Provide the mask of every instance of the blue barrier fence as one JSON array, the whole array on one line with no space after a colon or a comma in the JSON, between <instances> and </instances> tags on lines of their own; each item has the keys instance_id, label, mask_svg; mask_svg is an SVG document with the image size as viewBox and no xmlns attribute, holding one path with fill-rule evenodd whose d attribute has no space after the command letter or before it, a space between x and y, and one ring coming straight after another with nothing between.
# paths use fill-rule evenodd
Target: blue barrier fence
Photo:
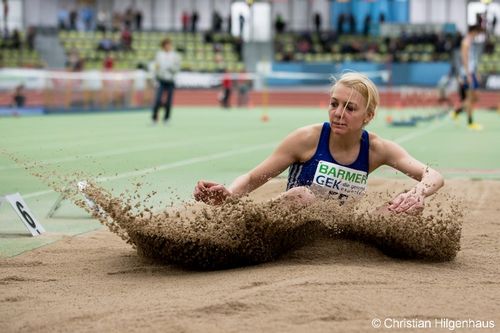
<instances>
[{"instance_id":1,"label":"blue barrier fence","mask_svg":"<svg viewBox=\"0 0 500 333\"><path fill-rule=\"evenodd\" d=\"M440 78L450 72L450 64L446 62L414 63L392 63L391 65L366 62L323 63L292 63L278 62L272 64L272 72L281 72L298 73L295 77L271 77L266 80L266 84L270 87L281 87L301 85L309 85L330 84L329 76L349 71L363 72L372 74L372 80L378 85L400 85L423 86L436 86ZM391 73L391 77L389 81L384 81L381 75L376 74L386 70ZM301 78L299 73L318 74L317 78L309 76Z\"/></svg>"}]
</instances>

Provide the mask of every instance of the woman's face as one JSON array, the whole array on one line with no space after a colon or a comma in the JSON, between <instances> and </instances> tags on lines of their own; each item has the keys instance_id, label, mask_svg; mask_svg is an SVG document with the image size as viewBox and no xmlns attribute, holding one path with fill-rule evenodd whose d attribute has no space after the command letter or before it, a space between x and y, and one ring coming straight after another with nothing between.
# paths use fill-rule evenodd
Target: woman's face
<instances>
[{"instance_id":1,"label":"woman's face","mask_svg":"<svg viewBox=\"0 0 500 333\"><path fill-rule=\"evenodd\" d=\"M362 95L352 88L347 87L342 84L337 84L333 89L330 100L329 111L329 118L331 127L334 133L341 134L349 133L355 131L359 131L368 123L371 118L366 109L366 103L365 99Z\"/></svg>"}]
</instances>

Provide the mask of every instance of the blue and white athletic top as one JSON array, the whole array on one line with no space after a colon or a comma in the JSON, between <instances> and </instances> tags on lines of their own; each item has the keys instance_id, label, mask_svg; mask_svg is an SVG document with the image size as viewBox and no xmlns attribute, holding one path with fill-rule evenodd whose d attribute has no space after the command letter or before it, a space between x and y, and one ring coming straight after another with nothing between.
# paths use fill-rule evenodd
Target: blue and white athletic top
<instances>
[{"instance_id":1,"label":"blue and white athletic top","mask_svg":"<svg viewBox=\"0 0 500 333\"><path fill-rule=\"evenodd\" d=\"M360 196L365 192L367 185L367 180L369 169L369 135L367 131L363 130L361 140L360 151L355 161L349 165L342 165L335 160L330 152L329 145L329 140L331 132L330 123L325 122L322 128L318 145L315 153L309 160L303 163L295 163L290 166L288 179L287 190L299 186L309 186L314 190L318 190L323 193L337 196L341 199Z\"/></svg>"}]
</instances>

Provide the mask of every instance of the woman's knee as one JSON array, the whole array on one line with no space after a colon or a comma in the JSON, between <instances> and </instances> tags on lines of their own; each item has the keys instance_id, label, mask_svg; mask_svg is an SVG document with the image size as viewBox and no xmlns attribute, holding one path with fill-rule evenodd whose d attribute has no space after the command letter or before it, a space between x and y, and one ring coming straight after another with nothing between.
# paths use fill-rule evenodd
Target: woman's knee
<instances>
[{"instance_id":1,"label":"woman's knee","mask_svg":"<svg viewBox=\"0 0 500 333\"><path fill-rule=\"evenodd\" d=\"M288 190L282 195L283 198L292 200L300 204L304 204L305 205L310 203L314 201L316 198L313 192L308 188L304 186L298 186L300 187L295 187Z\"/></svg>"}]
</instances>

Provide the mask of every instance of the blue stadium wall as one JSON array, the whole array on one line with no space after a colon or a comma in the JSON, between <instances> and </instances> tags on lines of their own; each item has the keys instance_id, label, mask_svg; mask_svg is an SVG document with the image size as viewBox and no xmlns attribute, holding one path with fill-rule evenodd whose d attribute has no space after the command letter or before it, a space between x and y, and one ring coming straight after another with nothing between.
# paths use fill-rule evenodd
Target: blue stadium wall
<instances>
[{"instance_id":1,"label":"blue stadium wall","mask_svg":"<svg viewBox=\"0 0 500 333\"><path fill-rule=\"evenodd\" d=\"M356 29L358 33L362 31L365 18L369 13L373 23L379 22L380 14L384 14L385 22L398 23L409 23L409 0L379 0L375 1L359 0L350 0L352 1L345 2L331 1L330 8L330 27L336 29L339 16L343 14L353 14L356 24ZM344 31L349 31L349 23L345 22L344 27Z\"/></svg>"},{"instance_id":2,"label":"blue stadium wall","mask_svg":"<svg viewBox=\"0 0 500 333\"><path fill-rule=\"evenodd\" d=\"M272 65L272 72L312 73L318 74L318 79L282 78L269 78L266 82L269 87L281 87L301 85L310 85L329 84L328 76L348 71L364 72L374 74L373 81L378 85L401 85L424 86L436 86L440 78L444 75L448 74L450 70L450 64L446 62L414 63L402 63L382 64L366 62L347 62L335 64L329 63L293 63L277 62ZM388 82L384 82L380 75L375 74L388 69L391 73L391 78Z\"/></svg>"}]
</instances>

